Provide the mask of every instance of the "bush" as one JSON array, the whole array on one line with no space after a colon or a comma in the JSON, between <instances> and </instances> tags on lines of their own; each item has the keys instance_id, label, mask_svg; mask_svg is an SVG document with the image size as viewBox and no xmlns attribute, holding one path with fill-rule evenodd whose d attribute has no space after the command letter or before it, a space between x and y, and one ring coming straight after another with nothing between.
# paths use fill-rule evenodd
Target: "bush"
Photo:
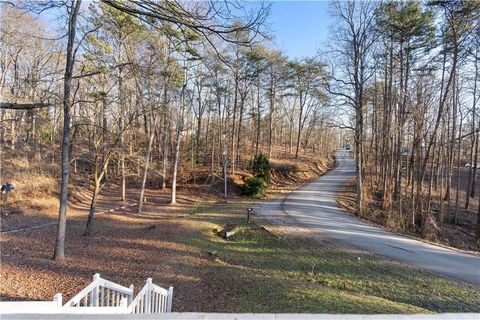
<instances>
[{"instance_id":1,"label":"bush","mask_svg":"<svg viewBox=\"0 0 480 320\"><path fill-rule=\"evenodd\" d=\"M265 191L268 187L270 179L270 171L271 167L268 158L263 154L259 154L252 159L249 164L249 169L253 172L254 176L247 179L242 186L242 190L243 194L250 196L254 198L259 198L263 196Z\"/></svg>"},{"instance_id":2,"label":"bush","mask_svg":"<svg viewBox=\"0 0 480 320\"><path fill-rule=\"evenodd\" d=\"M250 162L249 166L251 171L253 171L253 172L255 176L264 178L267 182L268 184L270 177L270 173L271 167L268 159L265 155L261 153L253 158Z\"/></svg>"},{"instance_id":3,"label":"bush","mask_svg":"<svg viewBox=\"0 0 480 320\"><path fill-rule=\"evenodd\" d=\"M264 192L267 188L268 186L268 182L266 178L256 176L258 177L252 177L248 178L244 184L242 186L242 192L246 195L250 196L254 198L259 198L263 196Z\"/></svg>"}]
</instances>

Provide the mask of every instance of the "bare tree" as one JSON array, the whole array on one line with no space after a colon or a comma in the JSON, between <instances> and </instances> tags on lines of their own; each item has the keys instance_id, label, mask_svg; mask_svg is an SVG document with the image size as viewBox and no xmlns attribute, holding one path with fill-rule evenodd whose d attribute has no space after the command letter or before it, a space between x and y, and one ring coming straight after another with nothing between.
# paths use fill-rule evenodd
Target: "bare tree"
<instances>
[{"instance_id":1,"label":"bare tree","mask_svg":"<svg viewBox=\"0 0 480 320\"><path fill-rule=\"evenodd\" d=\"M70 134L71 108L71 92L73 72L74 68L76 51L74 47L78 15L80 10L81 0L71 0L71 2L67 7L69 12L68 19L68 36L64 79L63 100L63 119L62 156L61 167L62 175L60 187L60 196L59 215L55 248L54 255L54 260L65 260L65 245L68 193L69 169L70 163L69 159L71 140Z\"/></svg>"},{"instance_id":2,"label":"bare tree","mask_svg":"<svg viewBox=\"0 0 480 320\"><path fill-rule=\"evenodd\" d=\"M363 166L363 148L365 100L365 94L367 86L373 75L369 65L371 61L375 36L373 28L375 20L375 8L377 4L370 2L344 2L338 1L333 3L334 14L339 23L330 43L332 47L331 54L337 58L329 80L326 84L328 91L338 98L340 102L353 108L355 113L355 136L356 190L356 210L358 215L362 216L363 193L362 184L363 178L362 174Z\"/></svg>"}]
</instances>

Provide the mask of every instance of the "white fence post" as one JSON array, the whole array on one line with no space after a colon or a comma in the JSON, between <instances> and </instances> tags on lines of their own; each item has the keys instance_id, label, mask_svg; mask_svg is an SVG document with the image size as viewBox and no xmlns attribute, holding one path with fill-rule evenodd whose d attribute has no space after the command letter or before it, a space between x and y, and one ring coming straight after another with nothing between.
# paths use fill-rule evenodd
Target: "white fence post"
<instances>
[{"instance_id":1,"label":"white fence post","mask_svg":"<svg viewBox=\"0 0 480 320\"><path fill-rule=\"evenodd\" d=\"M62 307L62 295L61 293L57 293L53 298L54 299L52 300L56 302L58 307Z\"/></svg>"},{"instance_id":2,"label":"white fence post","mask_svg":"<svg viewBox=\"0 0 480 320\"><path fill-rule=\"evenodd\" d=\"M92 298L91 305L95 307L98 307L99 305L99 288L97 285L92 291ZM100 279L100 274L96 273L95 275L94 273L93 280L94 282Z\"/></svg>"},{"instance_id":3,"label":"white fence post","mask_svg":"<svg viewBox=\"0 0 480 320\"><path fill-rule=\"evenodd\" d=\"M131 303L133 299L134 289L134 285L132 285L134 284L130 285L129 289L131 290L131 295L128 296L128 301L127 301L129 305Z\"/></svg>"},{"instance_id":4,"label":"white fence post","mask_svg":"<svg viewBox=\"0 0 480 320\"><path fill-rule=\"evenodd\" d=\"M119 306L123 308L127 308L128 304L127 299L128 298L122 297L120 301L120 305Z\"/></svg>"},{"instance_id":5,"label":"white fence post","mask_svg":"<svg viewBox=\"0 0 480 320\"><path fill-rule=\"evenodd\" d=\"M151 312L151 305L152 279L150 278L149 277L146 281L146 285L147 289L145 295L145 312L146 314L150 314Z\"/></svg>"},{"instance_id":6,"label":"white fence post","mask_svg":"<svg viewBox=\"0 0 480 320\"><path fill-rule=\"evenodd\" d=\"M167 308L166 312L171 312L172 308L173 296L173 287L170 287L168 291L167 304Z\"/></svg>"}]
</instances>

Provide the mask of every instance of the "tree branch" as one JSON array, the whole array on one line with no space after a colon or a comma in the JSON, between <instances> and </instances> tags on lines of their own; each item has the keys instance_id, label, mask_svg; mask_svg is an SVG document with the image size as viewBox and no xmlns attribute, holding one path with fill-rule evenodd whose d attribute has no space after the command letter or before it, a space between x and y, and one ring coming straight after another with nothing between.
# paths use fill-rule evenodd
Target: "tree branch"
<instances>
[{"instance_id":1,"label":"tree branch","mask_svg":"<svg viewBox=\"0 0 480 320\"><path fill-rule=\"evenodd\" d=\"M9 110L31 110L35 109L44 108L52 106L52 104L48 103L6 103L0 102L0 109Z\"/></svg>"}]
</instances>

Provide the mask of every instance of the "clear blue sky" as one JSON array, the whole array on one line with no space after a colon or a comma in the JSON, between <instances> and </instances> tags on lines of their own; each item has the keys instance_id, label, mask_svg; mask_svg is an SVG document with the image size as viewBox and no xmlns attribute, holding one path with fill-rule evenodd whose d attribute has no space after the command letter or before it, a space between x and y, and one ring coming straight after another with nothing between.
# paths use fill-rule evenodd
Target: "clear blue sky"
<instances>
[{"instance_id":1,"label":"clear blue sky","mask_svg":"<svg viewBox=\"0 0 480 320\"><path fill-rule=\"evenodd\" d=\"M328 29L333 19L329 16L329 1L273 1L271 15L269 19L272 31L275 36L275 42L290 58L300 58L314 55L322 43L327 40L328 33Z\"/></svg>"},{"instance_id":2,"label":"clear blue sky","mask_svg":"<svg viewBox=\"0 0 480 320\"><path fill-rule=\"evenodd\" d=\"M315 55L321 44L327 40L329 27L333 23L333 19L329 14L329 0L305 1L289 0L291 1L276 0L272 0L271 14L268 20L272 32L275 38L275 44L291 58L300 58ZM59 23L63 23L63 19L58 19L57 14L52 11L48 11L39 16L54 28L58 27ZM89 4L91 0L85 0L82 5L85 7Z\"/></svg>"}]
</instances>

